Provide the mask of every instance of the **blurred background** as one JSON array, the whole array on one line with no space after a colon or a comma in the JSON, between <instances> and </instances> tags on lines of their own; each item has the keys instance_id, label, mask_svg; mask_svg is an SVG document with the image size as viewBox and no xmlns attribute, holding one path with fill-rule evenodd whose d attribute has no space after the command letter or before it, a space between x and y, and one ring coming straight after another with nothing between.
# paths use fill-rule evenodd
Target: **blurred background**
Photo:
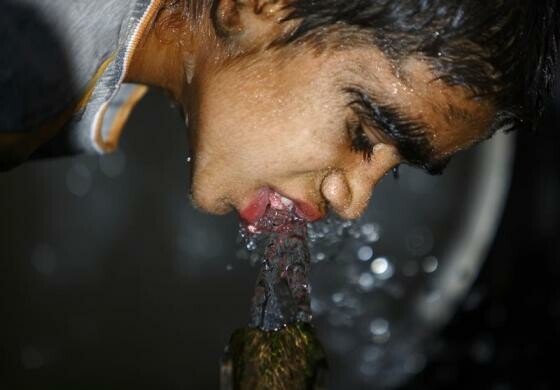
<instances>
[{"instance_id":1,"label":"blurred background","mask_svg":"<svg viewBox=\"0 0 560 390\"><path fill-rule=\"evenodd\" d=\"M0 389L108 389L112 388L217 389L219 360L232 331L247 324L249 304L257 272L248 259L248 251L237 244L237 216L212 217L193 210L188 199L189 170L187 141L180 117L165 98L153 92L140 103L126 127L119 151L107 156L87 156L32 162L0 175ZM548 111L546 121L537 134L506 135L488 145L458 157L441 178L403 167L398 181L388 175L381 184L364 219L353 225L332 221L312 228L317 242L313 246L313 303L318 331L331 359L331 389L399 388L404 389L557 389L560 381L555 371L560 325L560 152L560 105L557 101Z\"/></svg>"}]
</instances>

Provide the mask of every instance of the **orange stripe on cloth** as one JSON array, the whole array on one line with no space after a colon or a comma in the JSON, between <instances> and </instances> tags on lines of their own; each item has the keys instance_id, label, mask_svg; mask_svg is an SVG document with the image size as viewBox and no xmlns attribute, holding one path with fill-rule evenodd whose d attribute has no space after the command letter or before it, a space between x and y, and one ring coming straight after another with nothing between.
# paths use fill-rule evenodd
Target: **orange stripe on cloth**
<instances>
[{"instance_id":1,"label":"orange stripe on cloth","mask_svg":"<svg viewBox=\"0 0 560 390\"><path fill-rule=\"evenodd\" d=\"M120 106L110 126L109 132L107 137L103 138L100 131L96 131L95 141L98 147L99 147L105 152L111 152L116 149L123 129L133 109L142 97L144 97L148 90L148 87L143 85L138 85L131 94L126 102Z\"/></svg>"},{"instance_id":2,"label":"orange stripe on cloth","mask_svg":"<svg viewBox=\"0 0 560 390\"><path fill-rule=\"evenodd\" d=\"M111 152L117 148L119 139L123 128L132 110L137 103L146 93L149 88L142 86L138 86L129 98L127 102L120 108L113 122L106 137L103 136L103 130L104 120L110 101L104 103L101 107L93 124L93 140L96 146L102 152ZM141 44L142 40L146 35L146 31L151 27L153 21L161 7L163 0L152 0L142 19L131 37L130 43L125 56L123 67L123 73L121 79L121 83L125 81L136 48Z\"/></svg>"}]
</instances>

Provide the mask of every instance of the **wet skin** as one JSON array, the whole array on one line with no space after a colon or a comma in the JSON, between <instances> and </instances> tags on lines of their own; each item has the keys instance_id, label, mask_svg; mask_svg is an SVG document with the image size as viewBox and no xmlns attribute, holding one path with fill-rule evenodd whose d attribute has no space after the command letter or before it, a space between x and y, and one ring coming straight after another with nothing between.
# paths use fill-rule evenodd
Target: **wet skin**
<instances>
[{"instance_id":1,"label":"wet skin","mask_svg":"<svg viewBox=\"0 0 560 390\"><path fill-rule=\"evenodd\" d=\"M217 37L208 16L175 30L146 33L143 44L135 51L132 65L127 74L127 80L163 87L182 107L188 120L190 147L193 153L192 198L196 206L210 213L223 214L237 209L249 221L259 216L265 193L273 190L295 201L306 219L319 219L329 207L344 218L356 218L363 212L377 183L396 165L413 161L417 165L432 166L445 161L455 153L485 139L494 111L490 103L472 99L464 88L450 86L439 80L422 57L408 57L397 64L390 61L374 46L353 45L319 50L309 43L268 48L268 44L293 27L296 22L279 23L286 11L280 6L282 2L259 2L260 10L250 1L219 1L217 24L232 35L228 38ZM426 147L417 153L403 152L403 147L389 130L387 121L393 117L383 112L385 108L419 127Z\"/></svg>"}]
</instances>

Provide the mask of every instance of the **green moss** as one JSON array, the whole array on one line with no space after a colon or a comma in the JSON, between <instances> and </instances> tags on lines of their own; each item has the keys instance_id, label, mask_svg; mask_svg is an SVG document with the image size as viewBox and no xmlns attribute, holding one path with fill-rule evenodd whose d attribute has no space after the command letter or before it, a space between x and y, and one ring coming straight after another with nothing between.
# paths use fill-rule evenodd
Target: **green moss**
<instances>
[{"instance_id":1,"label":"green moss","mask_svg":"<svg viewBox=\"0 0 560 390\"><path fill-rule=\"evenodd\" d=\"M233 386L234 390L265 389L291 390L304 389L319 389L326 373L327 366L324 351L310 324L302 323L288 326L278 331L266 332L256 329L239 329L232 335L228 349L233 371Z\"/></svg>"}]
</instances>

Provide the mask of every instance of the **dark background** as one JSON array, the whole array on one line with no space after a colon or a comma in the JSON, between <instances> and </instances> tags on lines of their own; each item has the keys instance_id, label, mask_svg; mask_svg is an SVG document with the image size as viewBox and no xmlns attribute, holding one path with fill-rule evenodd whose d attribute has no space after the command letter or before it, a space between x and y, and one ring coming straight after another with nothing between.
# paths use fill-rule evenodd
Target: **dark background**
<instances>
[{"instance_id":1,"label":"dark background","mask_svg":"<svg viewBox=\"0 0 560 390\"><path fill-rule=\"evenodd\" d=\"M102 158L85 156L28 163L0 176L0 389L110 389L114 388L203 389L218 388L218 360L232 330L245 325L256 270L235 258L237 222L236 216L216 217L201 215L189 206L186 136L180 117L163 97L152 94L142 101L125 129L120 152ZM450 324L431 345L432 360L405 389L560 389L557 371L560 321L560 133L560 104L551 106L544 124L536 134L519 134L512 185L504 216L494 244L478 279ZM0 101L8 101L12 93L2 95ZM65 66L56 67L65 75Z\"/></svg>"},{"instance_id":2,"label":"dark background","mask_svg":"<svg viewBox=\"0 0 560 390\"><path fill-rule=\"evenodd\" d=\"M560 346L560 118L560 110L557 104L550 108L545 122L537 134L519 133L518 138L513 181L503 220L490 254L463 307L445 329L441 341L433 346L436 358L406 389L492 389L497 390L520 389L560 389L558 370Z\"/></svg>"},{"instance_id":3,"label":"dark background","mask_svg":"<svg viewBox=\"0 0 560 390\"><path fill-rule=\"evenodd\" d=\"M255 271L245 262L235 261L237 220L234 216L220 218L200 215L188 205L188 171L185 133L179 117L160 96L151 95L141 103L125 130L121 152L101 158L86 156L30 163L0 175L0 389L212 389L218 386L218 360L231 331L246 324L248 302L252 293ZM450 324L431 345L432 360L405 389L560 389L558 370L560 315L560 131L560 103L550 108L545 122L537 134L519 134L512 185L502 224L482 272ZM40 71L26 76L44 76L45 61L37 61L38 49L17 51L13 47L0 58L0 120L6 119L15 109L32 107L14 100L20 86L11 84L12 63ZM46 26L30 23L49 44L40 44L58 78L49 81L60 86L60 80L72 80L67 70L65 55ZM20 23L1 23L3 44L14 42L13 36L21 36ZM15 48L37 46L37 38ZM213 234L199 235L200 227ZM208 261L223 258L222 264ZM197 225L185 223L196 218ZM204 277L212 268L212 278Z\"/></svg>"},{"instance_id":4,"label":"dark background","mask_svg":"<svg viewBox=\"0 0 560 390\"><path fill-rule=\"evenodd\" d=\"M185 135L179 117L162 97L152 94L142 101L124 133L122 152L101 158L85 156L30 163L0 176L0 388L36 389L187 388L217 388L218 360L231 331L245 324L255 273L246 262L235 260L237 222L235 216L219 217L204 216L191 209L187 197L188 170ZM550 109L544 125L537 134L519 134L512 187L499 233L480 275L452 322L430 348L434 358L406 389L557 389L560 385L556 369L560 320L560 239L560 200L559 110L557 106ZM197 226L207 230L219 225L232 234L197 235ZM195 217L198 223L188 231L176 230ZM209 263L205 256L222 256L223 264ZM209 266L214 270L211 278L203 277Z\"/></svg>"}]
</instances>

